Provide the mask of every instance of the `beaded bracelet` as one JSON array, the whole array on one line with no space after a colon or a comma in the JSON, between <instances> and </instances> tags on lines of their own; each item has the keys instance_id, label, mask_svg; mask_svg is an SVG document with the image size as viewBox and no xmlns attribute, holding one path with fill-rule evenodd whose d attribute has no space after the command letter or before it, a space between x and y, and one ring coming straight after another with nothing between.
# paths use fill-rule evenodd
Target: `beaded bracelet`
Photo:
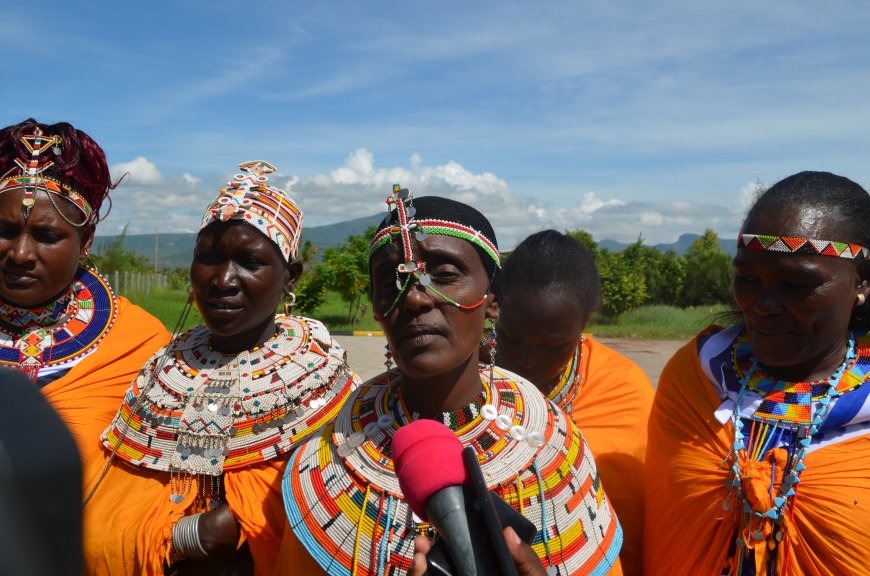
<instances>
[{"instance_id":1,"label":"beaded bracelet","mask_svg":"<svg viewBox=\"0 0 870 576\"><path fill-rule=\"evenodd\" d=\"M182 517L172 528L172 546L175 552L182 558L196 558L208 556L207 552L203 547L199 537L198 529L199 519L203 513L199 512L192 515Z\"/></svg>"}]
</instances>

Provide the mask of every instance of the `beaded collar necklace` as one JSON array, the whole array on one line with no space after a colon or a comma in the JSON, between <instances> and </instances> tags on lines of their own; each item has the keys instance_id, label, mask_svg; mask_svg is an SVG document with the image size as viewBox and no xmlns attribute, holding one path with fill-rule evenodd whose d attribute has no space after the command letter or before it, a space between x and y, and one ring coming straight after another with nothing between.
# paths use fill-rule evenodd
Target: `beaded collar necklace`
<instances>
[{"instance_id":1,"label":"beaded collar necklace","mask_svg":"<svg viewBox=\"0 0 870 576\"><path fill-rule=\"evenodd\" d=\"M20 307L0 301L0 323L14 329L27 329L39 327L47 327L57 323L66 316L67 318L75 310L72 286L64 294L57 299L42 306L36 307Z\"/></svg>"},{"instance_id":2,"label":"beaded collar necklace","mask_svg":"<svg viewBox=\"0 0 870 576\"><path fill-rule=\"evenodd\" d=\"M557 385L546 396L560 407L564 411L568 414L572 414L574 400L582 382L582 376L580 372L582 361L582 347L584 343L584 339L581 335L580 341L571 360L565 369Z\"/></svg>"},{"instance_id":3,"label":"beaded collar necklace","mask_svg":"<svg viewBox=\"0 0 870 576\"><path fill-rule=\"evenodd\" d=\"M7 304L0 308L0 365L6 365L25 373L36 383L41 368L48 366L58 366L82 357L94 350L111 328L116 314L116 302L108 282L93 270L80 266L68 293L55 302L36 309L27 309L12 307Z\"/></svg>"},{"instance_id":4,"label":"beaded collar necklace","mask_svg":"<svg viewBox=\"0 0 870 576\"><path fill-rule=\"evenodd\" d=\"M481 412L482 407L487 403L487 389L483 387L472 402L459 410L438 412L429 418L440 422L446 426L454 430L462 427L474 420ZM417 420L422 418L422 414L416 411L412 411L410 421ZM404 405L404 401L399 394L399 399L406 414L408 411Z\"/></svg>"},{"instance_id":5,"label":"beaded collar necklace","mask_svg":"<svg viewBox=\"0 0 870 576\"><path fill-rule=\"evenodd\" d=\"M760 545L772 550L783 538L782 524L785 511L795 494L795 487L800 481L801 472L806 468L804 461L813 438L827 417L832 400L861 384L850 378L851 386L843 387L844 373L856 364L856 347L854 338L850 335L847 350L843 361L827 379L814 382L788 382L772 378L764 372L748 346L748 338L745 334L734 343L733 364L740 386L733 414L734 436L730 453L731 468L725 484L729 494L723 505L724 510L729 511L733 492L744 503L740 520L740 534L737 539L738 563L742 563L744 556L739 550L745 547L754 548ZM744 484L754 480L748 469L753 463L768 459L772 468L768 494L773 495L777 476L775 455L767 455L784 444L787 452L779 491L761 511L753 507ZM741 402L750 392L763 396L762 402L751 418L752 426L747 438L741 413ZM771 534L776 542L767 542ZM815 401L815 413L810 409Z\"/></svg>"}]
</instances>

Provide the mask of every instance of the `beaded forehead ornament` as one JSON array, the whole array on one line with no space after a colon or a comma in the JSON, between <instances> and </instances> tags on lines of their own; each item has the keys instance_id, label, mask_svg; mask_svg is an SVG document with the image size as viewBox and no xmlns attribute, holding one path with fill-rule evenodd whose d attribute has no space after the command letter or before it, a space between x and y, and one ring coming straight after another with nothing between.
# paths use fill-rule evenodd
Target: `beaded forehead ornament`
<instances>
[{"instance_id":1,"label":"beaded forehead ornament","mask_svg":"<svg viewBox=\"0 0 870 576\"><path fill-rule=\"evenodd\" d=\"M406 189L394 183L392 193L387 198L387 221L392 217L397 222L391 222L376 233L371 242L369 250L369 258L383 246L389 254L396 253L396 248L392 240L399 238L403 260L396 266L396 286L399 291L385 315L390 314L415 280L422 286L432 292L445 301L463 310L472 310L482 305L487 299L486 293L476 302L470 305L463 305L444 294L431 284L431 278L426 269L426 262L415 256L412 233L417 242L424 241L428 234L456 237L470 242L493 261L496 267L501 268L499 251L496 244L481 231L462 223L432 218L416 219L413 195ZM395 216L391 215L395 208Z\"/></svg>"},{"instance_id":2,"label":"beaded forehead ornament","mask_svg":"<svg viewBox=\"0 0 870 576\"><path fill-rule=\"evenodd\" d=\"M38 126L31 133L23 135L21 141L31 153L29 158L16 158L15 163L20 170L19 174L9 176L9 172L0 182L0 194L10 191L21 190L22 213L26 222L36 201L36 190L44 190L61 217L73 226L80 227L90 221L93 211L89 203L77 192L57 179L51 177L45 173L54 165L53 159L42 154L50 143L55 156L60 155L62 140L61 136L46 136ZM59 196L69 201L81 211L84 217L83 222L71 222L58 208L54 202L53 195Z\"/></svg>"},{"instance_id":3,"label":"beaded forehead ornament","mask_svg":"<svg viewBox=\"0 0 870 576\"><path fill-rule=\"evenodd\" d=\"M297 252L303 219L303 213L296 203L287 196L285 192L268 184L268 174L275 173L277 169L269 162L258 160L245 162L239 165L242 173L234 175L232 179L207 208L200 226L200 230L216 221L241 220L255 227L275 244L287 262L295 260Z\"/></svg>"},{"instance_id":4,"label":"beaded forehead ornament","mask_svg":"<svg viewBox=\"0 0 870 576\"><path fill-rule=\"evenodd\" d=\"M755 250L780 252L782 253L830 256L858 260L866 258L868 254L868 248L855 244L817 239L751 234L742 233L738 235L737 247Z\"/></svg>"}]
</instances>

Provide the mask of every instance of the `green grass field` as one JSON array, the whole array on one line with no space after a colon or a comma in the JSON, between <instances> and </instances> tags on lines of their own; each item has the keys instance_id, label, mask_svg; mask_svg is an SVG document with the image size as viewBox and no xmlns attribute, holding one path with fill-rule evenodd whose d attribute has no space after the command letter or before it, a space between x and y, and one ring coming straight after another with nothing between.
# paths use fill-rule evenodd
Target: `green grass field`
<instances>
[{"instance_id":1,"label":"green grass field","mask_svg":"<svg viewBox=\"0 0 870 576\"><path fill-rule=\"evenodd\" d=\"M688 339L713 322L723 323L722 314L728 311L728 307L723 305L682 309L670 306L651 305L643 306L623 314L611 321L603 322L594 318L592 325L587 327L588 333L642 339ZM170 330L176 326L187 299L187 293L181 290L155 289L149 296L133 293L125 296L155 316ZM381 329L372 317L370 306L355 327L347 324L347 304L334 293L330 293L325 303L311 315L325 323L331 331L372 330ZM203 323L194 305L182 330Z\"/></svg>"},{"instance_id":2,"label":"green grass field","mask_svg":"<svg viewBox=\"0 0 870 576\"><path fill-rule=\"evenodd\" d=\"M724 305L716 305L704 307L692 307L683 309L671 306L659 305L649 305L640 307L622 314L613 321L598 323L593 318L593 324L587 327L588 333L642 339L686 339L692 337L711 323L723 323L722 315L730 309Z\"/></svg>"}]
</instances>

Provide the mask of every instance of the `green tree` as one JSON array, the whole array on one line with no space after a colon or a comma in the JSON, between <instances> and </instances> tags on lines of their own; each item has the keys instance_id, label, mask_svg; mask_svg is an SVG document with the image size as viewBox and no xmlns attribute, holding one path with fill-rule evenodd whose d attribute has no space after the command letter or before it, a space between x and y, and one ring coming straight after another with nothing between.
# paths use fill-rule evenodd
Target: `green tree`
<instances>
[{"instance_id":1,"label":"green tree","mask_svg":"<svg viewBox=\"0 0 870 576\"><path fill-rule=\"evenodd\" d=\"M127 225L120 235L98 245L90 257L96 267L102 274L107 275L116 271L147 272L153 269L150 257L137 255L135 251L123 248L127 232Z\"/></svg>"},{"instance_id":2,"label":"green tree","mask_svg":"<svg viewBox=\"0 0 870 576\"><path fill-rule=\"evenodd\" d=\"M604 315L613 318L642 304L647 298L646 282L641 268L627 256L624 252L612 253L608 251L601 251L597 262L602 284L602 301L600 309Z\"/></svg>"},{"instance_id":3,"label":"green tree","mask_svg":"<svg viewBox=\"0 0 870 576\"><path fill-rule=\"evenodd\" d=\"M682 304L687 306L720 303L725 303L731 301L731 281L732 269L729 256L722 252L717 235L708 228L701 237L695 240L684 255L685 271L682 294Z\"/></svg>"},{"instance_id":4,"label":"green tree","mask_svg":"<svg viewBox=\"0 0 870 576\"><path fill-rule=\"evenodd\" d=\"M644 245L642 236L639 236L637 241L627 247L622 253L628 260L634 262L644 277L647 294L647 298L644 303L678 305L680 304L684 273L683 260L672 250L663 252L653 247Z\"/></svg>"},{"instance_id":5,"label":"green tree","mask_svg":"<svg viewBox=\"0 0 870 576\"><path fill-rule=\"evenodd\" d=\"M595 241L590 233L581 229L574 230L566 230L565 234L582 244L591 254L597 258L599 254L599 250L597 242Z\"/></svg>"},{"instance_id":6,"label":"green tree","mask_svg":"<svg viewBox=\"0 0 870 576\"><path fill-rule=\"evenodd\" d=\"M326 288L338 292L343 301L348 304L348 323L352 325L368 310L368 292L369 288L368 255L369 240L374 234L375 228L371 227L362 234L349 236L343 244L333 248L329 248L324 251L321 263L317 266L316 271Z\"/></svg>"}]
</instances>

